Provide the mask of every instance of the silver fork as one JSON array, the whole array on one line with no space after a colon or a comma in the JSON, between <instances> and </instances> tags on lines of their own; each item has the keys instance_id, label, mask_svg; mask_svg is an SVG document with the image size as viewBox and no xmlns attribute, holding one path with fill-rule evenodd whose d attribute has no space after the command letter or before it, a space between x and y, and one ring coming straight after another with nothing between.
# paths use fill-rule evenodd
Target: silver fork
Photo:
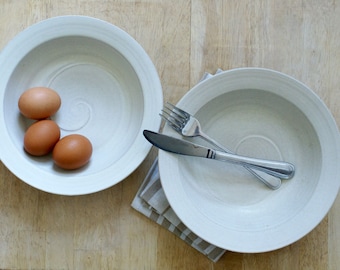
<instances>
[{"instance_id":1,"label":"silver fork","mask_svg":"<svg viewBox=\"0 0 340 270\"><path fill-rule=\"evenodd\" d=\"M173 129L182 135L186 137L200 137L212 145L227 153L235 154L233 152L222 145L207 135L203 132L199 122L196 118L187 112L179 108L168 102L167 103L160 115ZM275 177L264 172L250 167L246 164L241 165L256 177L268 187L272 189L278 189L281 185L281 180L279 177ZM285 179L289 178L281 175L281 178Z\"/></svg>"}]
</instances>

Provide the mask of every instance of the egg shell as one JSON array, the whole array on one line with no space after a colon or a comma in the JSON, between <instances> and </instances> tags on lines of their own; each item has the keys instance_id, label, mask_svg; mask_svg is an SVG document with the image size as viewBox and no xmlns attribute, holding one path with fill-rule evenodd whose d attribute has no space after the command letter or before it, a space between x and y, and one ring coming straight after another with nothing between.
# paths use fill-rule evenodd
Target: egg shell
<instances>
[{"instance_id":1,"label":"egg shell","mask_svg":"<svg viewBox=\"0 0 340 270\"><path fill-rule=\"evenodd\" d=\"M77 134L72 134L62 138L54 147L52 156L54 161L56 165L64 169L69 170L77 169L83 166L88 163L91 157L92 153L92 145L90 141L85 136Z\"/></svg>"},{"instance_id":2,"label":"egg shell","mask_svg":"<svg viewBox=\"0 0 340 270\"><path fill-rule=\"evenodd\" d=\"M38 120L47 118L55 114L59 109L61 105L61 99L58 93L50 88L44 87L34 87L25 91L20 97L18 101L18 106L21 113L26 117L32 119Z\"/></svg>"},{"instance_id":3,"label":"egg shell","mask_svg":"<svg viewBox=\"0 0 340 270\"><path fill-rule=\"evenodd\" d=\"M56 144L60 138L60 129L58 125L54 121L50 120L42 120L34 123L28 128L25 134L24 139L24 149L30 154L34 156L42 156L47 154L51 152Z\"/></svg>"}]
</instances>

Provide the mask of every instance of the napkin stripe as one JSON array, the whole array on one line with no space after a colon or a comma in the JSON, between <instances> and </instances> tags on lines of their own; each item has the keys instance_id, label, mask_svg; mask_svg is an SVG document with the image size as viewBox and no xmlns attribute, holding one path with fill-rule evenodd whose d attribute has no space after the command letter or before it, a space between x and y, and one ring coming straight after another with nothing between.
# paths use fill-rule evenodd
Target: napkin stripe
<instances>
[{"instance_id":1,"label":"napkin stripe","mask_svg":"<svg viewBox=\"0 0 340 270\"><path fill-rule=\"evenodd\" d=\"M152 211L150 216L149 216L151 220L152 220L158 223L158 219L160 215L153 211Z\"/></svg>"},{"instance_id":2,"label":"napkin stripe","mask_svg":"<svg viewBox=\"0 0 340 270\"><path fill-rule=\"evenodd\" d=\"M198 242L198 246L203 250L205 250L209 248L210 244L207 242L202 240L202 242L201 240L199 244Z\"/></svg>"},{"instance_id":3,"label":"napkin stripe","mask_svg":"<svg viewBox=\"0 0 340 270\"><path fill-rule=\"evenodd\" d=\"M217 247L213 249L212 249L210 253L206 255L209 257L207 258L209 258L214 261L216 261L220 259L223 255L225 252L225 250Z\"/></svg>"},{"instance_id":4,"label":"napkin stripe","mask_svg":"<svg viewBox=\"0 0 340 270\"><path fill-rule=\"evenodd\" d=\"M160 181L155 181L155 182L151 184L145 192L142 192L141 196L142 196L145 201L149 201L162 187Z\"/></svg>"},{"instance_id":5,"label":"napkin stripe","mask_svg":"<svg viewBox=\"0 0 340 270\"><path fill-rule=\"evenodd\" d=\"M187 231L187 228L181 221L177 226L180 230L184 232L186 229Z\"/></svg>"},{"instance_id":6,"label":"napkin stripe","mask_svg":"<svg viewBox=\"0 0 340 270\"><path fill-rule=\"evenodd\" d=\"M171 228L171 224L172 226L171 222L170 222L165 218L161 217L163 218L162 224L161 225L166 228Z\"/></svg>"},{"instance_id":7,"label":"napkin stripe","mask_svg":"<svg viewBox=\"0 0 340 270\"><path fill-rule=\"evenodd\" d=\"M161 214L165 213L170 207L168 201L163 199L165 196L164 191L163 191L159 177L159 173L158 172L154 172L150 181L146 186L144 190L141 192L140 197L145 201L146 201L151 208L158 213Z\"/></svg>"}]
</instances>

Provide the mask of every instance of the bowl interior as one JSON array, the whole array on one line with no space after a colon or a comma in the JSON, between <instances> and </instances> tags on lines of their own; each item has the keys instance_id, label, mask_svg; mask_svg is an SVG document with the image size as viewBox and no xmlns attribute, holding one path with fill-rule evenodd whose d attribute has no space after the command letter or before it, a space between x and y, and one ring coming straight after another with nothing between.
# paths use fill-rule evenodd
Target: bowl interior
<instances>
[{"instance_id":1,"label":"bowl interior","mask_svg":"<svg viewBox=\"0 0 340 270\"><path fill-rule=\"evenodd\" d=\"M202 214L210 213L216 222L235 230L256 231L263 229L263 224L267 224L267 228L275 227L290 219L304 207L312 195L319 180L322 161L321 149L319 139L312 125L304 114L288 100L266 91L253 89L244 89L226 93L206 103L195 114L207 134L216 139L233 152L242 155L273 160L283 160L294 164L297 169L293 179L283 181L281 188L277 191L270 190L243 168L237 165L203 159L194 160L189 157L181 157L179 169L183 179L182 185L184 190ZM228 216L214 214L227 212ZM196 143L204 143L197 138ZM239 215L243 212L247 212L247 215Z\"/></svg>"},{"instance_id":2,"label":"bowl interior","mask_svg":"<svg viewBox=\"0 0 340 270\"><path fill-rule=\"evenodd\" d=\"M20 96L26 89L36 86L44 86L52 88L59 93L62 103L60 110L51 118L61 127L61 136L76 133L87 136L93 144L93 156L89 165L83 170L71 173L91 174L102 170L112 165L133 143L140 129L142 121L144 108L143 91L136 73L127 60L111 46L100 41L87 37L68 36L51 40L35 48L26 55L19 63L12 74L5 90L4 106L5 124L14 144L22 155L26 155L23 149L23 137L26 129L33 122L25 118L18 112L17 103ZM34 158L27 156L28 161L45 170L53 170L53 173L66 173L66 171L59 170L50 163L40 161L50 159L50 157Z\"/></svg>"}]
</instances>

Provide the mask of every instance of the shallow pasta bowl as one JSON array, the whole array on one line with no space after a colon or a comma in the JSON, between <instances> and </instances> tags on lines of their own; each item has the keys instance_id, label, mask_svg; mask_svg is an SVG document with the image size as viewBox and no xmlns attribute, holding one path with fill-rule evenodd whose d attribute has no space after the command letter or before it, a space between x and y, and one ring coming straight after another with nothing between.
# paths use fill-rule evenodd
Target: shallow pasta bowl
<instances>
[{"instance_id":1,"label":"shallow pasta bowl","mask_svg":"<svg viewBox=\"0 0 340 270\"><path fill-rule=\"evenodd\" d=\"M1 161L19 178L34 187L52 193L68 195L77 195L91 193L105 189L123 180L135 170L145 158L150 148L141 135L144 128L158 129L160 124L157 114L162 105L162 91L158 75L153 64L144 50L129 34L107 22L86 16L63 16L53 18L37 23L17 35L3 50L0 56L0 102L1 134L0 151ZM37 86L51 87L61 96L62 104L59 110L52 118L61 127L61 137L74 133L82 134L89 138L93 146L93 154L89 163L86 167L73 171L60 170L54 166L50 156L37 158L27 155L23 148L23 138L25 131L31 122L23 117L19 112L17 105L20 96L26 89Z\"/></svg>"},{"instance_id":2,"label":"shallow pasta bowl","mask_svg":"<svg viewBox=\"0 0 340 270\"><path fill-rule=\"evenodd\" d=\"M305 85L291 77L276 71L256 68L243 68L223 72L197 85L182 98L177 105L195 116L201 122L202 128L206 133L236 153L261 158L286 161L295 165L297 171L291 180L283 180L281 188L274 191L267 188L241 167L204 159L175 155L163 151L159 151L159 162L162 185L171 206L182 221L194 232L205 240L222 248L238 252L253 253L271 251L288 245L298 240L315 228L328 212L338 193L340 182L340 170L338 166L340 155L340 140L337 126L330 112L320 98ZM166 124L163 132L168 135L180 136Z\"/></svg>"}]
</instances>

